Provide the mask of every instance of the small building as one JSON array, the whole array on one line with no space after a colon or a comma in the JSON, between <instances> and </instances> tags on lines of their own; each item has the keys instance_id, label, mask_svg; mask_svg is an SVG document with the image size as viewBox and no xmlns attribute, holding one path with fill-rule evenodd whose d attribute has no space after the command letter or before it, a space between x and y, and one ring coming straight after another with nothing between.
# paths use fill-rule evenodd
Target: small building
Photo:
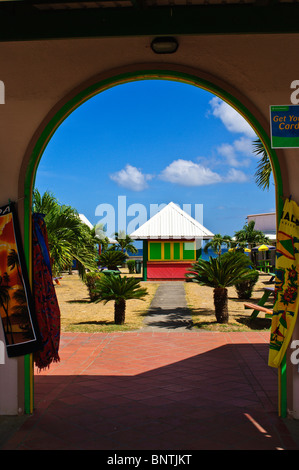
<instances>
[{"instance_id":1,"label":"small building","mask_svg":"<svg viewBox=\"0 0 299 470\"><path fill-rule=\"evenodd\" d=\"M276 241L276 215L275 211L270 213L264 213L248 215L247 218L247 222L254 221L255 223L255 227L254 225L255 230L259 230L263 232L267 238L272 242L270 243L275 243Z\"/></svg>"},{"instance_id":2,"label":"small building","mask_svg":"<svg viewBox=\"0 0 299 470\"><path fill-rule=\"evenodd\" d=\"M213 238L214 234L207 229L178 206L178 205L171 202L136 230L129 236L134 240L143 240L143 280L184 280L188 268L197 260L201 253L201 240Z\"/></svg>"}]
</instances>

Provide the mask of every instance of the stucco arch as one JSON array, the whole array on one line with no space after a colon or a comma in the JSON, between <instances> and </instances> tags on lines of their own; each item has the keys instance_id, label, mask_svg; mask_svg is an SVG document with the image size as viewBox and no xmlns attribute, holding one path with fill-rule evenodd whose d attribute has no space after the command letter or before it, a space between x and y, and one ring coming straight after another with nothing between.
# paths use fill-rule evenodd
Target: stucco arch
<instances>
[{"instance_id":1,"label":"stucco arch","mask_svg":"<svg viewBox=\"0 0 299 470\"><path fill-rule=\"evenodd\" d=\"M147 63L141 63L110 70L90 78L74 88L55 104L37 128L28 145L20 168L18 188L19 214L23 231L25 253L30 273L31 269L31 223L31 215L32 193L36 172L44 151L48 143L58 127L73 111L83 103L97 94L117 85L138 80L149 80L158 79L180 81L204 89L221 98L233 107L248 121L262 141L270 157L276 186L276 202L277 214L279 214L283 199L283 186L285 175L283 152L276 152L270 147L269 130L269 123L266 116L261 113L256 105L244 94L221 78L196 69L175 64ZM24 399L26 412L31 412L33 405L33 366L30 357L25 357L24 369L25 383ZM283 375L283 384L279 386L280 398L279 408L286 409L286 386L285 379Z\"/></svg>"}]
</instances>

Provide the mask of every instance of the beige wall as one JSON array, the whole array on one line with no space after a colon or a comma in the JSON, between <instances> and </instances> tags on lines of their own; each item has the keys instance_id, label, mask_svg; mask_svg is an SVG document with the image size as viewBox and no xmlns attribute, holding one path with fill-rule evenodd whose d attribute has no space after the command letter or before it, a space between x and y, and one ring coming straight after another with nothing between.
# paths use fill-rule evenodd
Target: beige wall
<instances>
[{"instance_id":1,"label":"beige wall","mask_svg":"<svg viewBox=\"0 0 299 470\"><path fill-rule=\"evenodd\" d=\"M273 232L277 231L276 230L276 214L274 213L270 213L266 214L262 214L248 215L247 218L247 222L254 221L255 225L254 226L256 230L260 230L266 233Z\"/></svg>"},{"instance_id":2,"label":"beige wall","mask_svg":"<svg viewBox=\"0 0 299 470\"><path fill-rule=\"evenodd\" d=\"M187 36L178 38L180 43L178 51L173 55L156 56L150 48L151 37L64 40L0 43L0 79L5 83L5 105L0 105L0 145L1 165L0 188L0 205L7 203L9 198L13 200L19 199L20 214L22 219L22 200L24 188L24 176L31 152L37 138L51 114L73 95L76 88L81 89L100 78L114 76L120 72L163 68L191 73L217 84L240 100L259 119L265 130L269 133L269 104L290 104L290 85L292 81L299 78L299 63L289 51L294 50L298 37L294 35L275 36L271 35L248 35L232 36ZM15 390L23 384L17 383L20 372L20 361L12 360L0 366L0 395L3 410L9 404L10 414L17 413L20 399L5 404L5 397L15 396ZM297 150L277 151L281 167L286 196L292 193L294 199L299 201L299 162Z\"/></svg>"},{"instance_id":3,"label":"beige wall","mask_svg":"<svg viewBox=\"0 0 299 470\"><path fill-rule=\"evenodd\" d=\"M18 390L19 389L18 382L18 360L15 358L8 359L7 355L5 350L4 364L0 363L0 415L15 415L23 412L21 410L21 405L19 405ZM4 334L1 325L0 332L0 341L5 344Z\"/></svg>"},{"instance_id":4,"label":"beige wall","mask_svg":"<svg viewBox=\"0 0 299 470\"><path fill-rule=\"evenodd\" d=\"M179 38L180 46L175 55L156 56L150 48L151 38L138 38L84 39L4 43L0 44L0 79L4 81L6 89L6 104L1 106L0 114L2 123L0 131L1 153L3 161L2 174L6 175L1 185L0 196L0 203L6 203L8 198L15 199L21 163L31 138L51 109L70 92L92 77L114 74L114 69L119 71L149 67L157 67L157 60L165 67L199 73L201 77L211 79L232 93L257 114L268 131L269 104L282 104L290 102L290 83L299 76L299 69L297 74L292 54L286 54L285 50L291 50L295 40L293 35L282 36L250 35L246 36L222 36L185 37ZM297 151L288 150L288 161L297 164ZM287 178L292 186L296 186L296 177L292 170ZM282 161L283 170L288 173L288 169Z\"/></svg>"}]
</instances>

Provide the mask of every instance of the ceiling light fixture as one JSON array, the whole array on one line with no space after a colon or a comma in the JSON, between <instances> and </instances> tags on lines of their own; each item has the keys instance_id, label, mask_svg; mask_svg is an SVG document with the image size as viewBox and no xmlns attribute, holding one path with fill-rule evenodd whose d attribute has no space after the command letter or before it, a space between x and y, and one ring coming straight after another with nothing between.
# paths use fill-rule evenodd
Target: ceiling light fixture
<instances>
[{"instance_id":1,"label":"ceiling light fixture","mask_svg":"<svg viewBox=\"0 0 299 470\"><path fill-rule=\"evenodd\" d=\"M176 39L172 37L158 37L153 40L151 44L151 47L154 52L158 54L170 54L176 52L178 48L178 43Z\"/></svg>"}]
</instances>

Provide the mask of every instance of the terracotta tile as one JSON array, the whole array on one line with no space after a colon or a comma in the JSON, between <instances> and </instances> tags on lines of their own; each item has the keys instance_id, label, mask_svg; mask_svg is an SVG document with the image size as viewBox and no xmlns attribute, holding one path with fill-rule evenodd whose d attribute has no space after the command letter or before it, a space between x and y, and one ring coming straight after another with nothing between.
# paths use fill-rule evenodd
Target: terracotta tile
<instances>
[{"instance_id":1,"label":"terracotta tile","mask_svg":"<svg viewBox=\"0 0 299 470\"><path fill-rule=\"evenodd\" d=\"M62 334L61 347L61 361L35 376L35 412L4 446L8 449L76 449L115 450L120 449L162 450L274 449L281 448L292 449L296 447L284 423L277 415L277 375L267 364L268 333L177 333L137 333L86 334L70 333Z\"/></svg>"}]
</instances>

